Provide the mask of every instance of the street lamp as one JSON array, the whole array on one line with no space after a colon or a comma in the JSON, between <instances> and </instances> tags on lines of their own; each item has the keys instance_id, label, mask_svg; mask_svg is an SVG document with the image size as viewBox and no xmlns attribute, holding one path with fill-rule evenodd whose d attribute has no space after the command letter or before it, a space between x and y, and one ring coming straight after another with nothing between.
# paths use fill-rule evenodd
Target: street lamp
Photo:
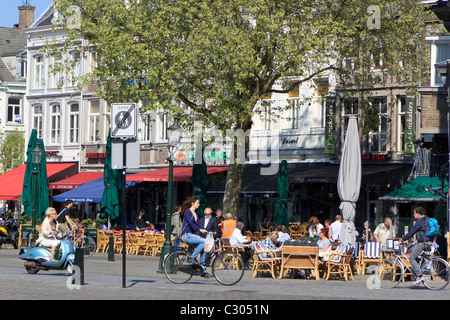
<instances>
[{"instance_id":1,"label":"street lamp","mask_svg":"<svg viewBox=\"0 0 450 320\"><path fill-rule=\"evenodd\" d=\"M38 165L40 165L42 156L43 154L42 150L40 148L40 144L41 143L37 142L35 148L31 151L31 155L33 167L33 196L32 219L32 236L30 240L35 241L36 239L36 217L37 197L37 177L39 173Z\"/></svg>"},{"instance_id":2,"label":"street lamp","mask_svg":"<svg viewBox=\"0 0 450 320\"><path fill-rule=\"evenodd\" d=\"M184 129L179 125L179 118L175 116L174 123L167 130L168 140L168 144L169 156L167 159L169 163L169 174L168 181L167 202L166 221L165 230L165 241L163 247L161 251L158 273L164 273L164 257L170 252L171 244L171 222L173 210L173 203L172 199L173 189L173 162L174 160L173 153L175 149L181 140Z\"/></svg>"},{"instance_id":3,"label":"street lamp","mask_svg":"<svg viewBox=\"0 0 450 320\"><path fill-rule=\"evenodd\" d=\"M447 90L447 102L449 109L447 114L448 132L448 168L449 172L448 179L450 179L450 74L449 76L450 70L450 58L449 60L443 61L435 64L435 68L436 72L441 79L442 83L443 83ZM450 247L450 180L449 182L449 189L447 193L447 247ZM449 252L447 252L447 258L449 258L450 256ZM442 184L442 188L444 187Z\"/></svg>"}]
</instances>

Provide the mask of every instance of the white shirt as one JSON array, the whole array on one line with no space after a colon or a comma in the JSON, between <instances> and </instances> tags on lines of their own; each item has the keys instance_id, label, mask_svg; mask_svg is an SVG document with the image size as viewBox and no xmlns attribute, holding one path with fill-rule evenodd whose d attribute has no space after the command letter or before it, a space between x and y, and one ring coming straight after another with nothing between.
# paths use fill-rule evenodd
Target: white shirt
<instances>
[{"instance_id":1,"label":"white shirt","mask_svg":"<svg viewBox=\"0 0 450 320\"><path fill-rule=\"evenodd\" d=\"M309 228L309 236L312 237L318 237L321 229L323 228L323 225L320 223L319 222L315 228L311 225Z\"/></svg>"},{"instance_id":2,"label":"white shirt","mask_svg":"<svg viewBox=\"0 0 450 320\"><path fill-rule=\"evenodd\" d=\"M210 220L210 218L206 219L208 218L205 218L204 223L204 228L206 228Z\"/></svg>"},{"instance_id":3,"label":"white shirt","mask_svg":"<svg viewBox=\"0 0 450 320\"><path fill-rule=\"evenodd\" d=\"M240 230L236 228L235 228L232 233L230 239L230 245L236 245L241 244L249 242L248 241L247 237L243 236Z\"/></svg>"},{"instance_id":4,"label":"white shirt","mask_svg":"<svg viewBox=\"0 0 450 320\"><path fill-rule=\"evenodd\" d=\"M334 241L339 240L342 227L342 222L338 221L334 221L330 226L330 235L332 240Z\"/></svg>"}]
</instances>

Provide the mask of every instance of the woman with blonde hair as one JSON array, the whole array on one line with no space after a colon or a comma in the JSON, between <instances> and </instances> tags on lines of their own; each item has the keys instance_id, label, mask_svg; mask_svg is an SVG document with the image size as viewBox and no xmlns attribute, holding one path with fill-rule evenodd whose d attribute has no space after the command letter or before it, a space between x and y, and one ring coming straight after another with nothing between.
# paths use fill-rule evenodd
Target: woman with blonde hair
<instances>
[{"instance_id":1,"label":"woman with blonde hair","mask_svg":"<svg viewBox=\"0 0 450 320\"><path fill-rule=\"evenodd\" d=\"M318 218L314 216L312 216L309 220L310 225L309 230L309 236L312 237L319 237L321 229L325 227L320 223Z\"/></svg>"},{"instance_id":2,"label":"woman with blonde hair","mask_svg":"<svg viewBox=\"0 0 450 320\"><path fill-rule=\"evenodd\" d=\"M50 262L56 261L54 259L54 255L56 248L60 245L60 240L57 240L55 236L55 232L58 228L58 224L56 220L57 212L55 208L49 207L45 213L46 217L41 225L41 231L38 239L35 246L40 245L44 247L51 247L51 257L49 261Z\"/></svg>"}]
</instances>

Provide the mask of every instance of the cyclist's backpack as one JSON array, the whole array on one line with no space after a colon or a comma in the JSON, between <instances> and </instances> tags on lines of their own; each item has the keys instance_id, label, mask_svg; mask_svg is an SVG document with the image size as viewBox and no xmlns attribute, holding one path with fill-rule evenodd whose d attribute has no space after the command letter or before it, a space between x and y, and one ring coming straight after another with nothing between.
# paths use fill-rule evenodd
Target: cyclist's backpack
<instances>
[{"instance_id":1,"label":"cyclist's backpack","mask_svg":"<svg viewBox=\"0 0 450 320\"><path fill-rule=\"evenodd\" d=\"M434 218L427 217L427 233L425 233L425 236L432 237L437 236L440 232L440 227L436 219Z\"/></svg>"}]
</instances>

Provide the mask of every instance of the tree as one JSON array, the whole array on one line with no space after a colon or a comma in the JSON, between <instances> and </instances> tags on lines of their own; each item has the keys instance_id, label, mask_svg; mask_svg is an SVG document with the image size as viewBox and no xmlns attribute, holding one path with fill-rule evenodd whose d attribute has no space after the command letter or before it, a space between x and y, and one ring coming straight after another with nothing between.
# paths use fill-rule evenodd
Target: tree
<instances>
[{"instance_id":1,"label":"tree","mask_svg":"<svg viewBox=\"0 0 450 320\"><path fill-rule=\"evenodd\" d=\"M0 160L1 172L5 172L15 168L24 163L24 152L25 144L24 133L16 129L13 131L8 131L0 135Z\"/></svg>"},{"instance_id":2,"label":"tree","mask_svg":"<svg viewBox=\"0 0 450 320\"><path fill-rule=\"evenodd\" d=\"M146 108L164 108L173 114L180 116L185 125L192 125L193 120L201 121L208 126L212 125L224 133L228 129L247 131L252 127L252 117L262 109L261 98L274 92L288 92L300 84L331 70L354 86L369 84L367 73L375 52L383 55L383 60L388 67L385 72L393 75L419 77L417 65L419 54L416 49L424 26L422 17L424 10L411 0L400 0L393 3L388 0L229 0L225 1L193 0L58 0L56 8L59 13L57 28L65 28L67 32L64 47L49 45L47 49L50 54L76 47L81 58L91 51L95 53L96 67L80 84L96 83L99 87L98 96L110 102L144 101ZM224 200L226 212L238 213L243 164L237 162L237 140L234 136L234 151L228 173ZM273 89L276 81L283 81L283 90ZM187 115L181 107L189 107L193 112ZM353 60L353 68L344 64L346 60ZM401 59L402 69L397 66ZM246 140L244 150L249 148Z\"/></svg>"}]
</instances>

